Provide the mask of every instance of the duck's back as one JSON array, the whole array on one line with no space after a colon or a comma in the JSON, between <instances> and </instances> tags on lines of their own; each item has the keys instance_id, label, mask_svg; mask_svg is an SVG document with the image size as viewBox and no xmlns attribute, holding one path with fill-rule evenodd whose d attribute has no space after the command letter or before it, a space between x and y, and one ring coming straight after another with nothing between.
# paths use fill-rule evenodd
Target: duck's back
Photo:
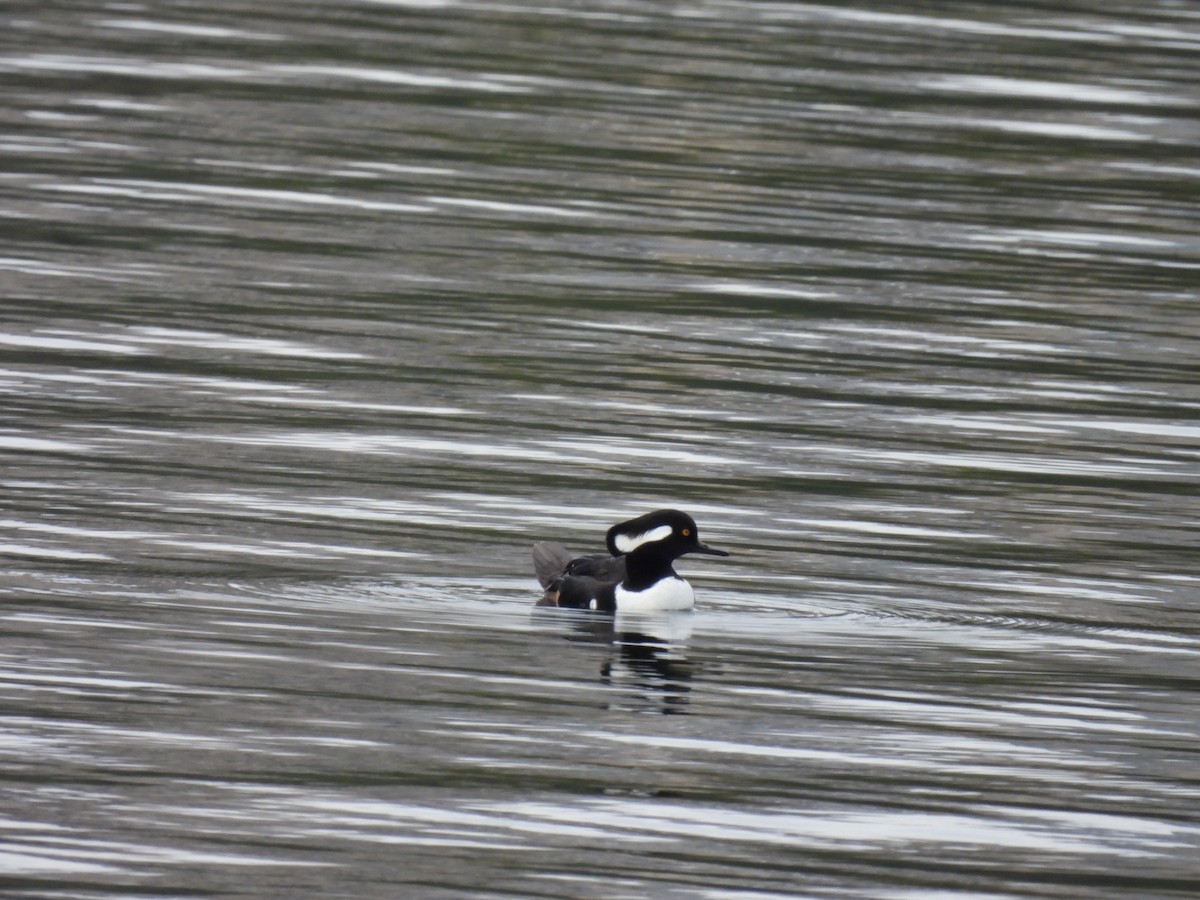
<instances>
[{"instance_id":1,"label":"duck's back","mask_svg":"<svg viewBox=\"0 0 1200 900\"><path fill-rule=\"evenodd\" d=\"M612 556L604 554L573 556L562 545L552 542L542 542L534 545L532 552L536 576L542 588L548 588L556 581L565 577L584 577L606 582L620 582L626 577L625 556Z\"/></svg>"}]
</instances>

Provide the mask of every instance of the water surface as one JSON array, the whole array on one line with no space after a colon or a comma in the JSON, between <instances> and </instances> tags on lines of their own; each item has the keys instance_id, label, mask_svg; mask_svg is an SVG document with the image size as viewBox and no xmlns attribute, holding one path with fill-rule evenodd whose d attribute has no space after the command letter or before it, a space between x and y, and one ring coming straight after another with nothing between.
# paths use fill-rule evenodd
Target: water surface
<instances>
[{"instance_id":1,"label":"water surface","mask_svg":"<svg viewBox=\"0 0 1200 900\"><path fill-rule=\"evenodd\" d=\"M1200 879L1197 636L1198 341L1195 14L1180 4L846 7L780 3L244 5L233 0L200 8L78 4L14 12L0 50L5 100L0 139L0 405L4 803L3 892L14 897L212 896L545 897L1188 897ZM529 544L547 538L590 551L611 523L665 504L687 509L729 560L683 560L701 602L695 614L660 622L534 614Z\"/></svg>"}]
</instances>

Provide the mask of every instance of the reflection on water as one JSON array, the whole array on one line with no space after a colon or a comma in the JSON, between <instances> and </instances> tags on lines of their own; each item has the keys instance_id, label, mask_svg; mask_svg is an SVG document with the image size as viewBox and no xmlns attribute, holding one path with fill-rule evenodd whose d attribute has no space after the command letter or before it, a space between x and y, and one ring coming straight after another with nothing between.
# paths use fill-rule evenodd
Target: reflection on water
<instances>
[{"instance_id":1,"label":"reflection on water","mask_svg":"<svg viewBox=\"0 0 1200 900\"><path fill-rule=\"evenodd\" d=\"M609 708L667 714L686 713L694 667L688 655L688 642L692 635L693 617L691 610L657 614L619 614L615 616L591 612L551 608L538 608L534 621L550 635L559 635L568 641L594 644L606 650L598 672L601 683L611 688L616 696Z\"/></svg>"},{"instance_id":2,"label":"reflection on water","mask_svg":"<svg viewBox=\"0 0 1200 900\"><path fill-rule=\"evenodd\" d=\"M1 128L0 501L5 895L580 896L1173 897L1192 891L1197 844L1195 484L1198 480L1194 57L1200 41L1193 12L1180 4L869 9L780 3L588 4L368 3L304 8L227 0L201 8L62 5L12 16L0 62L8 109ZM546 538L588 548L611 523L663 505L689 509L738 553L721 570L680 565L698 591L696 613L654 621L537 612L527 547Z\"/></svg>"}]
</instances>

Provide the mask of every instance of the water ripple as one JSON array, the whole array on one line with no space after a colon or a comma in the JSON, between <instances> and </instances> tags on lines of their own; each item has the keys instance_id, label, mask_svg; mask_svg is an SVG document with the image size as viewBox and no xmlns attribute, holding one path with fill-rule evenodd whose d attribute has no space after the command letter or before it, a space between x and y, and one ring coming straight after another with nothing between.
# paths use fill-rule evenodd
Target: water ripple
<instances>
[{"instance_id":1,"label":"water ripple","mask_svg":"<svg viewBox=\"0 0 1200 900\"><path fill-rule=\"evenodd\" d=\"M1180 6L886 8L724 0L686 5L379 2L320 8L221 0L217 5L106 9L76 2L22 10L0 64L7 85L0 200L5 223L0 516L5 857L12 896L166 894L297 896L949 896L1167 898L1191 887L1198 836L1195 739L1197 390L1194 17ZM610 524L664 505L687 509L728 559L677 562L698 593L696 611L665 620L534 609L533 541L600 553Z\"/></svg>"}]
</instances>

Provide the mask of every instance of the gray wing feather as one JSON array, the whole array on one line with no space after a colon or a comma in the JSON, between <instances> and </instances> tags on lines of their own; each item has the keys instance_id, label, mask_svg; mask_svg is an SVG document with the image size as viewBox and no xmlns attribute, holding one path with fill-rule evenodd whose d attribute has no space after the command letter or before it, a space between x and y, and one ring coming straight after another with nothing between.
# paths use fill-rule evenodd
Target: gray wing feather
<instances>
[{"instance_id":1,"label":"gray wing feather","mask_svg":"<svg viewBox=\"0 0 1200 900\"><path fill-rule=\"evenodd\" d=\"M573 557L562 545L551 542L541 542L535 544L532 549L535 572L538 580L543 588L547 588L562 575Z\"/></svg>"}]
</instances>

